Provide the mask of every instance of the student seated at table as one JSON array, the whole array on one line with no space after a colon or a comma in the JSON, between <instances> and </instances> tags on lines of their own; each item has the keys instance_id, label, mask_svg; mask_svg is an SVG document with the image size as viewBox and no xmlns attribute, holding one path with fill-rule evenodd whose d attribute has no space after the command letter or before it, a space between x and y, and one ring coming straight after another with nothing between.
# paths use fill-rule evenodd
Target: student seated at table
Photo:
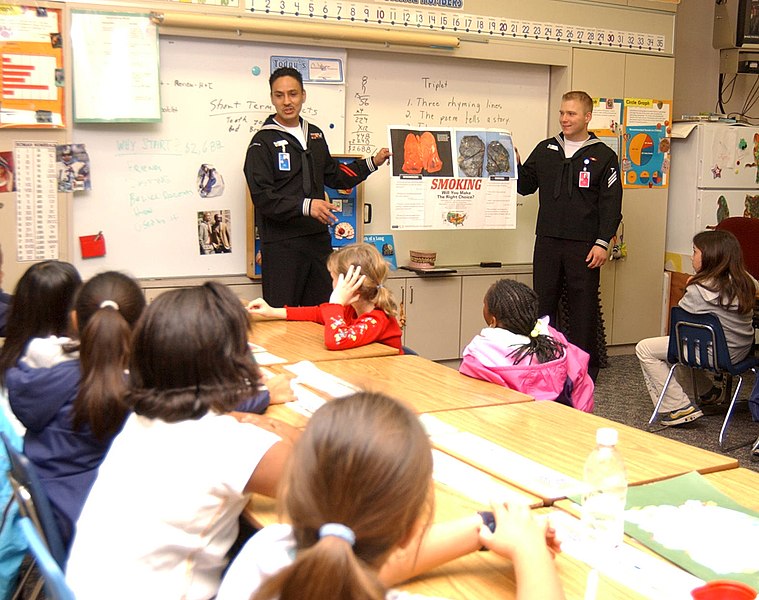
<instances>
[{"instance_id":1,"label":"student seated at table","mask_svg":"<svg viewBox=\"0 0 759 600\"><path fill-rule=\"evenodd\" d=\"M532 396L537 400L555 400L587 412L593 412L594 383L588 373L589 355L578 347L568 342L562 334L549 325L549 318L538 315L538 298L536 293L526 285L510 279L501 279L492 285L485 294L483 305L483 316L487 325L465 348L459 370L463 374L495 383Z\"/></svg>"},{"instance_id":2,"label":"student seated at table","mask_svg":"<svg viewBox=\"0 0 759 600\"><path fill-rule=\"evenodd\" d=\"M65 545L70 541L74 524L112 436L98 426L112 419L117 421L118 405L94 422L90 420L88 400L79 398L82 371L78 349L70 336L73 330L70 316L81 280L77 270L69 263L50 260L32 265L19 280L9 318L6 342L0 352L0 384L7 389L9 404L15 416L25 427L23 450L34 465L51 504L60 535ZM100 352L119 355L119 342L110 337L96 341ZM82 318L82 327L86 328L86 320Z\"/></svg>"},{"instance_id":3,"label":"student seated at table","mask_svg":"<svg viewBox=\"0 0 759 600\"><path fill-rule=\"evenodd\" d=\"M738 241L732 233L722 230L707 230L694 235L692 261L695 274L687 281L684 295L678 305L686 311L696 314L711 313L717 316L724 331L731 361L735 363L745 359L754 344L753 311L757 289L757 283L745 268L741 247ZM689 368L678 367L675 372L676 377L670 383L660 408L662 425L671 426L682 425L704 416L700 406L690 400L688 394L693 392ZM657 403L671 366L667 361L669 336L642 339L636 346L636 352L652 402ZM720 401L723 390L713 382L703 370L695 370L697 388L710 390L698 398L699 405L715 404Z\"/></svg>"},{"instance_id":4,"label":"student seated at table","mask_svg":"<svg viewBox=\"0 0 759 600\"><path fill-rule=\"evenodd\" d=\"M111 271L98 274L79 288L79 275L71 264L55 261L34 264L19 281L12 311L7 344L0 353L0 367L11 364L3 373L12 411L25 427L24 452L35 466L52 506L63 543L67 548L73 536L74 527L101 463L113 438L123 425L128 410L122 401L126 388L125 372L132 329L145 307L144 295L136 281L123 273ZM67 336L69 324L74 339Z\"/></svg>"},{"instance_id":5,"label":"student seated at table","mask_svg":"<svg viewBox=\"0 0 759 600\"><path fill-rule=\"evenodd\" d=\"M323 324L326 347L331 350L353 348L377 342L397 348L402 355L401 330L396 318L397 305L389 289L384 286L388 271L388 265L374 246L369 244L356 244L341 248L329 256L327 264L333 283L333 291L328 302L314 307L290 307L278 308L272 307L261 298L254 300L248 304L248 310L255 318L270 319L284 319L296 321L311 321Z\"/></svg>"},{"instance_id":6,"label":"student seated at table","mask_svg":"<svg viewBox=\"0 0 759 600\"><path fill-rule=\"evenodd\" d=\"M78 600L98 599L175 598L209 599L215 597L228 551L238 532L238 518L253 492L273 496L291 446L276 434L225 414L256 391L260 375L247 347L247 311L234 294L222 284L210 282L198 287L164 292L147 307L133 335L126 405L133 411L111 445L79 519L66 573L68 582Z\"/></svg>"},{"instance_id":7,"label":"student seated at table","mask_svg":"<svg viewBox=\"0 0 759 600\"><path fill-rule=\"evenodd\" d=\"M394 599L419 597L392 591L388 587L458 557L484 547L512 561L517 579L517 598L555 599L564 597L553 561L553 551L560 549L554 532L545 522L534 519L528 507L493 504L493 513L475 513L459 520L430 526L434 505L433 465L429 438L415 415L399 402L381 394L361 393L329 402L316 411L296 445L283 484L280 502L288 523L267 526L250 539L226 573L216 600L313 600Z\"/></svg>"}]
</instances>

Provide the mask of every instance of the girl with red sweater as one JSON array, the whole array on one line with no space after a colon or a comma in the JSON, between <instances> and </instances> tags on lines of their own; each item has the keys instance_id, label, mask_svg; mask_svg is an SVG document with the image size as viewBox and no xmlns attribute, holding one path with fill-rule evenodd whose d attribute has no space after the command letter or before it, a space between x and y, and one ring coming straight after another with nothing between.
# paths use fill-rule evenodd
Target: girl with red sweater
<instances>
[{"instance_id":1,"label":"girl with red sweater","mask_svg":"<svg viewBox=\"0 0 759 600\"><path fill-rule=\"evenodd\" d=\"M250 314L259 319L285 319L295 321L313 321L324 325L325 346L331 350L347 349L378 342L397 348L402 353L401 337L402 333L396 318L397 306L390 291L384 285L388 272L388 265L374 246L367 244L357 244L344 247L332 254L326 263L333 280L333 291L328 302L318 306L273 308L260 297L249 303L247 308Z\"/></svg>"}]
</instances>

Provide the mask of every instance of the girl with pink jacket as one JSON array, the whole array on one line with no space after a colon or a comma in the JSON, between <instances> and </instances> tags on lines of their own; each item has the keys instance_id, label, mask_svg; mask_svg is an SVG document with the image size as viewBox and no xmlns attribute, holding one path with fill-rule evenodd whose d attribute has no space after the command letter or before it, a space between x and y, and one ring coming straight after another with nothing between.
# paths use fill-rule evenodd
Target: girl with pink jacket
<instances>
[{"instance_id":1,"label":"girl with pink jacket","mask_svg":"<svg viewBox=\"0 0 759 600\"><path fill-rule=\"evenodd\" d=\"M538 318L538 295L527 286L514 280L501 279L490 287L484 297L483 315L487 326L470 343L464 351L460 372L466 375L491 382L531 395L537 400L555 400L587 412L592 412L594 385L588 373L589 354L567 341L563 335L548 324L548 317Z\"/></svg>"}]
</instances>

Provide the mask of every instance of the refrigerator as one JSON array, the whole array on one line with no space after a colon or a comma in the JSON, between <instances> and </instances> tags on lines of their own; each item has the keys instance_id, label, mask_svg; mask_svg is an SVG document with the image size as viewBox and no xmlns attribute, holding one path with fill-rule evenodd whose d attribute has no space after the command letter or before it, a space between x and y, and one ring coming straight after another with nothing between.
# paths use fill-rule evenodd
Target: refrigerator
<instances>
[{"instance_id":1,"label":"refrigerator","mask_svg":"<svg viewBox=\"0 0 759 600\"><path fill-rule=\"evenodd\" d=\"M698 232L713 226L728 216L745 216L759 218L759 127L719 122L677 122L672 127L670 184L668 202L665 268L669 271L692 273L691 257L693 236Z\"/></svg>"}]
</instances>

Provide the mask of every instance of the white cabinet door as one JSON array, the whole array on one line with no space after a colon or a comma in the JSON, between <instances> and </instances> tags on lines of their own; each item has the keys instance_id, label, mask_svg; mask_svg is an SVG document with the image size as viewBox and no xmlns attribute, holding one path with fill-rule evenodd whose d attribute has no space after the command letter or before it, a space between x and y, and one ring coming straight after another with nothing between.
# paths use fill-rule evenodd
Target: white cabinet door
<instances>
[{"instance_id":1,"label":"white cabinet door","mask_svg":"<svg viewBox=\"0 0 759 600\"><path fill-rule=\"evenodd\" d=\"M399 315L398 316L400 323L400 314L405 311L406 278L398 279L392 278L394 279L387 279L384 285L385 285L392 294L398 306ZM405 327L403 331L402 343L405 344Z\"/></svg>"},{"instance_id":2,"label":"white cabinet door","mask_svg":"<svg viewBox=\"0 0 759 600\"><path fill-rule=\"evenodd\" d=\"M405 291L406 321L404 344L419 354L431 360L446 360L459 358L461 287L461 276L431 277L406 279Z\"/></svg>"},{"instance_id":3,"label":"white cabinet door","mask_svg":"<svg viewBox=\"0 0 759 600\"><path fill-rule=\"evenodd\" d=\"M463 278L462 285L461 317L460 354L473 338L482 328L486 326L483 315L483 303L485 294L491 285L503 277L503 275L475 276Z\"/></svg>"}]
</instances>

